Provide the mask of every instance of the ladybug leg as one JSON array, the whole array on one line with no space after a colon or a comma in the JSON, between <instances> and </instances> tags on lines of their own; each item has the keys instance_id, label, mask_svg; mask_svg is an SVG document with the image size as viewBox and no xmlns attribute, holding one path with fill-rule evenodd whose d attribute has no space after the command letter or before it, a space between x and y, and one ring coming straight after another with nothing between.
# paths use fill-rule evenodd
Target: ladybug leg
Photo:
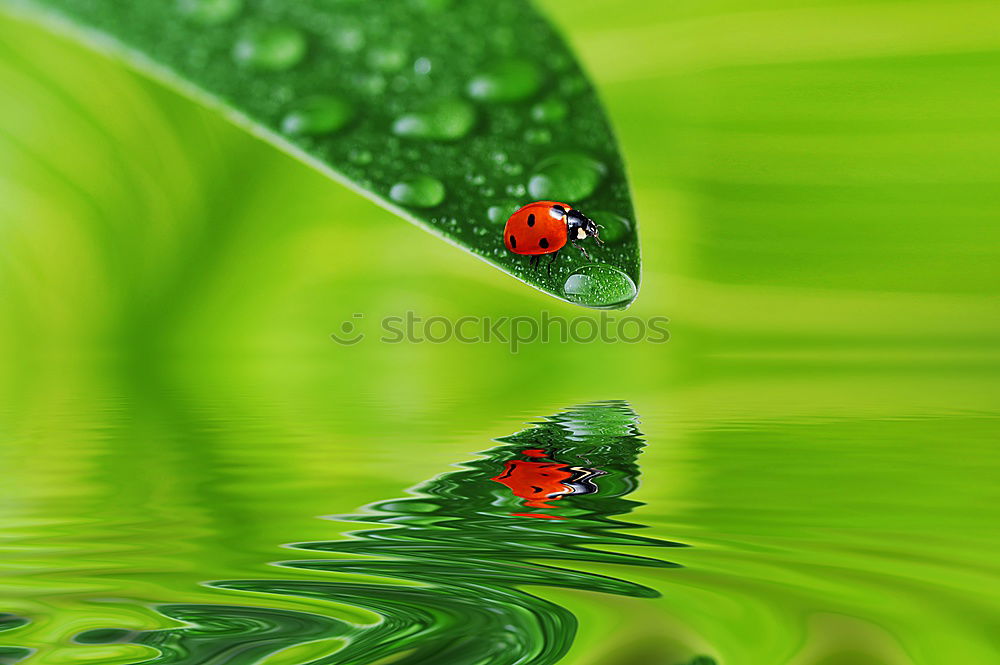
<instances>
[{"instance_id":1,"label":"ladybug leg","mask_svg":"<svg viewBox=\"0 0 1000 665\"><path fill-rule=\"evenodd\" d=\"M587 260L591 260L590 256L584 247L575 243L573 243L575 247L581 251Z\"/></svg>"},{"instance_id":2,"label":"ladybug leg","mask_svg":"<svg viewBox=\"0 0 1000 665\"><path fill-rule=\"evenodd\" d=\"M529 267L533 268L537 266L539 262L540 258L540 255L532 255L529 261Z\"/></svg>"},{"instance_id":3,"label":"ladybug leg","mask_svg":"<svg viewBox=\"0 0 1000 665\"><path fill-rule=\"evenodd\" d=\"M559 254L559 250L551 254L551 258L547 265L548 271L549 276L551 276L552 270L552 266L555 262Z\"/></svg>"}]
</instances>

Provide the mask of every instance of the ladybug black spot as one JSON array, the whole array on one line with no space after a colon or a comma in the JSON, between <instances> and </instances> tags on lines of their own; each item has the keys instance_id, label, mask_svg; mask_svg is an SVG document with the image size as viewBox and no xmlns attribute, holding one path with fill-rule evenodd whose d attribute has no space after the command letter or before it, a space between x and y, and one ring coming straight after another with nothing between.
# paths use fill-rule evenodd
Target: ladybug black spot
<instances>
[{"instance_id":1,"label":"ladybug black spot","mask_svg":"<svg viewBox=\"0 0 1000 665\"><path fill-rule=\"evenodd\" d=\"M539 246L542 248L548 248L549 246L549 241L545 238L541 238L539 242Z\"/></svg>"},{"instance_id":2,"label":"ladybug black spot","mask_svg":"<svg viewBox=\"0 0 1000 665\"><path fill-rule=\"evenodd\" d=\"M527 219L527 224L529 227L533 227L535 223L535 215L530 213Z\"/></svg>"},{"instance_id":3,"label":"ladybug black spot","mask_svg":"<svg viewBox=\"0 0 1000 665\"><path fill-rule=\"evenodd\" d=\"M516 239L514 235L511 235L509 239L510 240L510 244L512 248L516 248Z\"/></svg>"}]
</instances>

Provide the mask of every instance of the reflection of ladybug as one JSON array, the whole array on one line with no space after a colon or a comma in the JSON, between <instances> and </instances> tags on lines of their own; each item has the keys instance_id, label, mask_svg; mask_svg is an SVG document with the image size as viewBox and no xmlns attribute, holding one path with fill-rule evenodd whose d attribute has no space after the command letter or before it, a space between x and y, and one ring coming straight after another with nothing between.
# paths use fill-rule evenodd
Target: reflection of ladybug
<instances>
[{"instance_id":1,"label":"reflection of ladybug","mask_svg":"<svg viewBox=\"0 0 1000 665\"><path fill-rule=\"evenodd\" d=\"M508 460L504 466L504 471L492 479L510 488L515 495L523 499L525 507L548 509L554 507L547 503L569 495L596 493L599 489L592 480L606 472L600 470L563 464L559 462L538 460L547 456L544 450L533 449L522 450L522 455L535 459L525 460ZM558 519L564 518L551 515L538 513L513 513L519 516Z\"/></svg>"},{"instance_id":2,"label":"reflection of ladybug","mask_svg":"<svg viewBox=\"0 0 1000 665\"><path fill-rule=\"evenodd\" d=\"M592 236L599 244L603 244L598 235L598 227L595 222L567 204L551 201L539 201L522 207L511 215L504 228L504 241L508 250L514 253L531 256L530 265L537 265L541 255L552 254L550 264L555 261L559 251L569 242L573 242L589 261L589 256L583 247L574 243Z\"/></svg>"}]
</instances>

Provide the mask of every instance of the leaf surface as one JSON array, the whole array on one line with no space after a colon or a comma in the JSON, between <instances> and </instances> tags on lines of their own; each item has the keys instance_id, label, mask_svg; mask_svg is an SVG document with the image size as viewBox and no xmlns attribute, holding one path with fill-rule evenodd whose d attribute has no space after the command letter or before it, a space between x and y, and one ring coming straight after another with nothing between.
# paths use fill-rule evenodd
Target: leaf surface
<instances>
[{"instance_id":1,"label":"leaf surface","mask_svg":"<svg viewBox=\"0 0 1000 665\"><path fill-rule=\"evenodd\" d=\"M635 220L623 166L612 131L594 89L555 29L527 1L359 0L167 0L122 3L114 0L2 0L4 4L70 33L103 50L119 55L141 70L220 110L243 126L391 210L534 287L571 302L592 307L625 307L635 298L639 279L639 254ZM581 210L602 226L603 246L584 240L590 259L569 245L552 265L528 266L528 258L507 252L501 235L510 212L533 200L558 200Z\"/></svg>"}]
</instances>

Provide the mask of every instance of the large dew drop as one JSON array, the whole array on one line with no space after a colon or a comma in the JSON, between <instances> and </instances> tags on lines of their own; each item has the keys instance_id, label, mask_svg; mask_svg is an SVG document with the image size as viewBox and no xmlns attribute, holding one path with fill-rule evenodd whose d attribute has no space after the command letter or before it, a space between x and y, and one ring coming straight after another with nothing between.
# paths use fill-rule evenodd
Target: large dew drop
<instances>
[{"instance_id":1,"label":"large dew drop","mask_svg":"<svg viewBox=\"0 0 1000 665\"><path fill-rule=\"evenodd\" d=\"M234 45L232 53L234 59L238 64L268 71L283 71L295 66L304 58L307 48L306 38L300 30L287 26L258 26L246 32Z\"/></svg>"},{"instance_id":2,"label":"large dew drop","mask_svg":"<svg viewBox=\"0 0 1000 665\"><path fill-rule=\"evenodd\" d=\"M350 104L337 97L329 96L318 96L304 100L298 104L286 114L281 123L281 128L284 133L295 136L308 135L320 135L335 132L341 128L350 120L353 110Z\"/></svg>"},{"instance_id":3,"label":"large dew drop","mask_svg":"<svg viewBox=\"0 0 1000 665\"><path fill-rule=\"evenodd\" d=\"M601 240L608 244L617 244L626 238L632 235L634 227L628 219L614 213L605 211L589 211L588 214L600 227L599 234Z\"/></svg>"},{"instance_id":4,"label":"large dew drop","mask_svg":"<svg viewBox=\"0 0 1000 665\"><path fill-rule=\"evenodd\" d=\"M533 119L540 122L555 123L562 121L568 115L568 107L564 102L556 98L550 98L534 105L531 109L531 115Z\"/></svg>"},{"instance_id":5,"label":"large dew drop","mask_svg":"<svg viewBox=\"0 0 1000 665\"><path fill-rule=\"evenodd\" d=\"M392 130L396 135L411 138L434 140L455 140L463 137L471 130L476 120L476 111L470 104L459 99L443 99L419 111L405 114L397 118L392 126Z\"/></svg>"},{"instance_id":6,"label":"large dew drop","mask_svg":"<svg viewBox=\"0 0 1000 665\"><path fill-rule=\"evenodd\" d=\"M538 67L530 61L517 59L500 62L472 78L468 83L467 92L474 99L485 102L511 102L523 100L534 95L541 85L542 78Z\"/></svg>"},{"instance_id":7,"label":"large dew drop","mask_svg":"<svg viewBox=\"0 0 1000 665\"><path fill-rule=\"evenodd\" d=\"M233 18L242 10L244 0L177 0L178 11L186 18L196 23L207 25L219 25Z\"/></svg>"},{"instance_id":8,"label":"large dew drop","mask_svg":"<svg viewBox=\"0 0 1000 665\"><path fill-rule=\"evenodd\" d=\"M521 206L520 204L512 201L508 201L497 205L490 206L487 210L487 216L490 222L494 224L504 224L514 212L516 212Z\"/></svg>"},{"instance_id":9,"label":"large dew drop","mask_svg":"<svg viewBox=\"0 0 1000 665\"><path fill-rule=\"evenodd\" d=\"M361 50L365 43L365 35L360 25L353 23L345 23L335 27L326 35L329 42L336 50L345 53L355 53Z\"/></svg>"},{"instance_id":10,"label":"large dew drop","mask_svg":"<svg viewBox=\"0 0 1000 665\"><path fill-rule=\"evenodd\" d=\"M592 195L605 175L605 165L582 153L560 153L542 161L529 181L528 190L535 199L545 199L566 201L574 204Z\"/></svg>"},{"instance_id":11,"label":"large dew drop","mask_svg":"<svg viewBox=\"0 0 1000 665\"><path fill-rule=\"evenodd\" d=\"M396 183L391 189L389 195L393 201L406 206L418 208L431 208L437 206L445 199L445 186L437 179L427 176L418 176Z\"/></svg>"},{"instance_id":12,"label":"large dew drop","mask_svg":"<svg viewBox=\"0 0 1000 665\"><path fill-rule=\"evenodd\" d=\"M405 49L397 45L390 45L372 48L367 55L367 61L370 66L377 70L385 72L395 72L401 70L407 63L408 59L408 55Z\"/></svg>"},{"instance_id":13,"label":"large dew drop","mask_svg":"<svg viewBox=\"0 0 1000 665\"><path fill-rule=\"evenodd\" d=\"M611 266L593 264L583 266L568 277L563 287L564 294L568 300L587 307L607 309L624 308L633 301L637 294L637 287L631 278L625 273Z\"/></svg>"}]
</instances>

